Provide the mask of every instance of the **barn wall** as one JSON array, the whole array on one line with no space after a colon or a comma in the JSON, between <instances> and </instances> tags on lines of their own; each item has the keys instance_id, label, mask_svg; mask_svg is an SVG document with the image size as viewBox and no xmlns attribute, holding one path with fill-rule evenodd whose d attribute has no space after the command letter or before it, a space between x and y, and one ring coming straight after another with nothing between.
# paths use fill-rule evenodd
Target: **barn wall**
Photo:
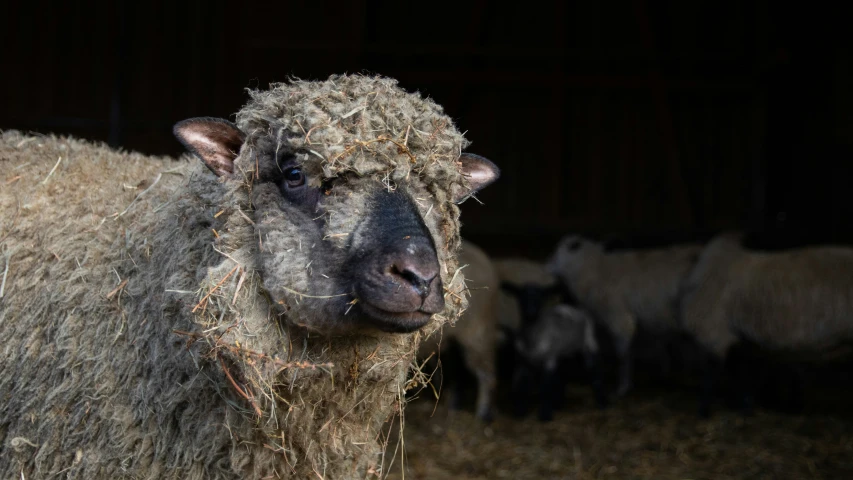
<instances>
[{"instance_id":1,"label":"barn wall","mask_svg":"<svg viewBox=\"0 0 853 480\"><path fill-rule=\"evenodd\" d=\"M1 32L9 74L2 75L0 127L69 133L149 153L180 153L169 129L176 120L197 115L231 116L247 98L244 89L294 76L319 79L336 72L370 71L397 77L405 88L417 89L442 103L473 142L471 150L495 160L503 169L503 179L478 196L485 208L470 200L464 207L465 234L496 251L522 250L543 256L562 232L577 231L599 234L682 235L742 227L779 232L827 227L826 238L841 238L848 231L850 166L832 167L829 159L851 153L851 65L844 46L815 55L816 42L803 37L793 43L778 40L797 27L802 12L785 11L765 1L724 4L717 2L562 2L543 10L523 3L470 2L465 4L348 2L259 2L251 8L220 0L178 2L156 0L145 2L16 2L5 6ZM822 143L823 159L804 172L798 158ZM829 223L807 214L817 209L828 212ZM819 81L808 76L816 70L826 73ZM803 95L792 101L792 89Z\"/></svg>"}]
</instances>

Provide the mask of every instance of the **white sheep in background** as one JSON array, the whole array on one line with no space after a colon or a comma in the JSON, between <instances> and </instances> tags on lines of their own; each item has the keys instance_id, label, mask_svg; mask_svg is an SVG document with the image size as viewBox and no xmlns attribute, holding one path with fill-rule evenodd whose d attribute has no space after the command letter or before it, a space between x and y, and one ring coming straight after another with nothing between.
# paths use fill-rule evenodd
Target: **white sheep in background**
<instances>
[{"instance_id":1,"label":"white sheep in background","mask_svg":"<svg viewBox=\"0 0 853 480\"><path fill-rule=\"evenodd\" d=\"M839 246L808 247L772 252L750 251L742 247L742 234L727 232L714 237L702 252L684 285L684 293L681 302L681 327L710 353L711 357L703 384L700 411L701 416L709 415L711 396L716 375L730 350L737 343L745 341L769 353L796 355L801 358L825 359L841 354L848 354L853 338L853 249Z\"/></svg>"},{"instance_id":2,"label":"white sheep in background","mask_svg":"<svg viewBox=\"0 0 853 480\"><path fill-rule=\"evenodd\" d=\"M470 296L467 301L469 305L455 325L445 326L421 343L419 358L426 358L432 353L439 354L446 351L451 340L456 341L462 349L463 364L475 375L477 382L476 416L487 423L493 419L494 397L496 382L496 355L498 324L497 320L499 284L497 274L487 254L480 248L471 242L463 240L458 256L458 262L464 273L466 286ZM455 408L459 406L464 387L458 374L451 401ZM443 368L449 367L443 361Z\"/></svg>"},{"instance_id":3,"label":"white sheep in background","mask_svg":"<svg viewBox=\"0 0 853 480\"><path fill-rule=\"evenodd\" d=\"M692 244L653 249L616 251L607 252L602 244L578 235L567 235L561 239L547 263L548 271L560 278L582 308L590 313L596 322L600 322L613 337L615 351L620 363L619 383L616 392L617 397L628 392L632 384L632 371L631 346L638 324L653 332L665 335L678 329L677 314L677 304L682 282L701 250L702 246Z\"/></svg>"}]
</instances>

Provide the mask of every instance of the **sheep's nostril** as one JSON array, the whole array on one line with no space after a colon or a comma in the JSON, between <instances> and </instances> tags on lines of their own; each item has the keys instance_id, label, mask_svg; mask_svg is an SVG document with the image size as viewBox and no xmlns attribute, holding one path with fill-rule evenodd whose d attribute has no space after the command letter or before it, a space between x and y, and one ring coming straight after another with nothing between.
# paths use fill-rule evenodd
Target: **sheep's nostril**
<instances>
[{"instance_id":1,"label":"sheep's nostril","mask_svg":"<svg viewBox=\"0 0 853 480\"><path fill-rule=\"evenodd\" d=\"M366 268L361 269L355 289L362 301L384 312L432 314L444 310L444 292L441 280L439 263L434 248L424 240L370 258Z\"/></svg>"},{"instance_id":2,"label":"sheep's nostril","mask_svg":"<svg viewBox=\"0 0 853 480\"><path fill-rule=\"evenodd\" d=\"M431 271L432 269L415 268L415 267L403 264L403 265L394 264L388 273L401 278L411 285L421 298L427 297L430 292L430 284L437 273Z\"/></svg>"}]
</instances>

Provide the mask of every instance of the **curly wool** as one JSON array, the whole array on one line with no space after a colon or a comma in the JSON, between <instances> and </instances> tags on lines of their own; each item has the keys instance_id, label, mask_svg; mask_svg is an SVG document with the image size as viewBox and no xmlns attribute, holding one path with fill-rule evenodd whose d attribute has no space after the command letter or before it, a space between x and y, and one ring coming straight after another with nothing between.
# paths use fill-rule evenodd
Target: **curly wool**
<instances>
[{"instance_id":1,"label":"curly wool","mask_svg":"<svg viewBox=\"0 0 853 480\"><path fill-rule=\"evenodd\" d=\"M252 147L259 139L274 138L278 140L276 147L295 153L303 167L319 187L319 178L332 178L351 171L361 176L374 175L393 181L400 181L414 174L427 184L439 184L444 188L465 182L456 163L462 151L469 144L440 106L431 100L402 90L394 79L359 75L335 75L322 82L297 80L274 84L267 91L250 91L251 99L237 115L237 126L248 135L247 144Z\"/></svg>"},{"instance_id":2,"label":"curly wool","mask_svg":"<svg viewBox=\"0 0 853 480\"><path fill-rule=\"evenodd\" d=\"M404 411L406 378L421 338L455 319L467 305L464 276L458 271L459 210L451 201L454 185L465 183L455 159L466 143L437 105L397 89L391 80L352 76L313 83L298 81L256 93L237 120L249 137L235 165L252 178L254 149L291 148L307 170L329 175L372 176L378 188L387 188L409 176L418 192L429 196L435 213L424 218L435 236L448 308L419 332L407 335L367 334L333 337L318 335L296 325L270 299L259 274L259 236L265 220L253 221L252 183L217 180L196 158L189 163L112 151L105 146L56 137L35 138L8 131L0 144L3 172L19 171L22 178L0 193L0 248L11 267L4 297L0 301L0 333L7 342L0 365L0 395L5 400L0 418L0 444L16 452L0 459L3 476L79 476L87 478L238 478L289 477L362 478L383 474L388 423ZM279 239L304 252L294 260L310 259L310 248L292 237ZM345 212L329 223L336 228L347 229ZM63 156L62 164L50 175L56 156ZM300 232L286 225L281 231Z\"/></svg>"},{"instance_id":3,"label":"curly wool","mask_svg":"<svg viewBox=\"0 0 853 480\"><path fill-rule=\"evenodd\" d=\"M461 248L459 210L452 196L460 188L469 188L468 180L462 175L458 161L461 151L470 144L456 128L441 106L416 92L410 93L399 87L397 80L385 77L357 75L333 75L323 82L292 79L286 83L273 83L268 90L250 90L250 101L236 114L236 125L248 136L236 164L245 172L264 167L256 164L256 156L273 153L277 159L293 154L314 187L331 178L347 179L368 177L377 180L376 188L395 189L398 182L417 180L416 197L429 200L422 210L426 214L432 211L438 215L424 215L424 220L433 232L440 263L443 267L442 276L446 286L463 284L465 278L457 273L456 256ZM342 247L355 227L358 207L354 204L366 201L358 191L345 199L351 212L329 218L329 229L337 235L327 240ZM421 331L427 336L445 323L454 324L467 305L467 298L451 294L448 308ZM279 250L293 250L295 233L284 242ZM303 262L288 258L287 264L306 265L310 258ZM338 200L328 199L330 205Z\"/></svg>"}]
</instances>

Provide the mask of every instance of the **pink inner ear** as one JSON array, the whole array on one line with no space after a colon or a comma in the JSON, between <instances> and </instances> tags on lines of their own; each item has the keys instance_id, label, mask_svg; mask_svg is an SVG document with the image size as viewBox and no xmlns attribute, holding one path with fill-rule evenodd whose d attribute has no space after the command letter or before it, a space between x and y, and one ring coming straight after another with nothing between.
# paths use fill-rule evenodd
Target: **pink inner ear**
<instances>
[{"instance_id":1,"label":"pink inner ear","mask_svg":"<svg viewBox=\"0 0 853 480\"><path fill-rule=\"evenodd\" d=\"M462 172L467 178L474 190L478 190L497 179L500 174L497 166L492 163L487 159L473 154L465 153L459 158L462 164Z\"/></svg>"},{"instance_id":2,"label":"pink inner ear","mask_svg":"<svg viewBox=\"0 0 853 480\"><path fill-rule=\"evenodd\" d=\"M478 163L470 166L474 168L468 168L465 172L471 182L478 185L489 182L495 177L495 173L490 169L483 164Z\"/></svg>"},{"instance_id":3,"label":"pink inner ear","mask_svg":"<svg viewBox=\"0 0 853 480\"><path fill-rule=\"evenodd\" d=\"M236 152L231 151L224 145L217 143L200 132L189 129L185 134L186 141L191 144L203 155L213 155L219 157L223 157L222 159L224 163L231 163L226 161L230 156L232 161L236 156ZM228 170L231 171L230 164Z\"/></svg>"},{"instance_id":4,"label":"pink inner ear","mask_svg":"<svg viewBox=\"0 0 853 480\"><path fill-rule=\"evenodd\" d=\"M235 125L223 119L198 118L187 120L176 125L175 134L187 148L202 160L215 174L220 176L234 172L233 163L237 156L243 141L243 134Z\"/></svg>"},{"instance_id":5,"label":"pink inner ear","mask_svg":"<svg viewBox=\"0 0 853 480\"><path fill-rule=\"evenodd\" d=\"M466 178L468 185L467 189L460 188L454 192L455 200L457 203L461 202L470 195L482 189L499 178L500 172L497 166L487 159L470 153L463 153L458 161L461 163L461 173Z\"/></svg>"}]
</instances>

